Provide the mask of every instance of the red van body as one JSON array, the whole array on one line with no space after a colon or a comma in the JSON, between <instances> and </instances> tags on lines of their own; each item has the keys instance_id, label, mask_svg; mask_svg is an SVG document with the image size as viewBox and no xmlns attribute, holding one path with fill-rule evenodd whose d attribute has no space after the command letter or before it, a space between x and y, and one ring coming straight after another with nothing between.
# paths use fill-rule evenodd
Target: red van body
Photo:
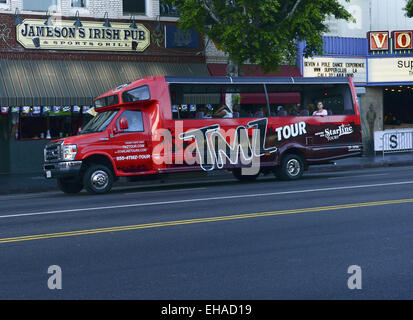
<instances>
[{"instance_id":1,"label":"red van body","mask_svg":"<svg viewBox=\"0 0 413 320\"><path fill-rule=\"evenodd\" d=\"M60 189L67 193L77 193L85 187L91 193L108 193L117 177L151 175L174 172L222 169L232 170L235 177L241 180L254 180L260 173L272 171L283 180L297 180L309 165L328 163L333 160L362 155L360 113L352 78L230 78L222 77L200 78L186 78L157 76L137 80L114 89L97 98L95 108L97 115L78 135L50 142L44 149L44 171L47 178L57 178ZM308 110L305 106L317 105L318 100L324 104L326 115L312 115L314 110ZM243 169L251 167L251 163L245 163L254 158L259 160L259 171L244 174ZM217 116L220 106L227 110L222 114L232 114L228 117ZM216 146L221 141L221 148Z\"/></svg>"}]
</instances>

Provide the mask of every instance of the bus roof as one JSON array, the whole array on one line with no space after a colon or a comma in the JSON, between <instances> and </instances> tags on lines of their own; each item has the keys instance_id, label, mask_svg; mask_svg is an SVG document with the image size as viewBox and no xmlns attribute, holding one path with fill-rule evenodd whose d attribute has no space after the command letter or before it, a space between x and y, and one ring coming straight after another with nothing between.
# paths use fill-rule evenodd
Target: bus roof
<instances>
[{"instance_id":1,"label":"bus roof","mask_svg":"<svg viewBox=\"0 0 413 320\"><path fill-rule=\"evenodd\" d=\"M168 83L185 84L327 84L347 84L351 81L350 78L328 77L187 77L165 76L153 76L139 79L117 87L99 96L95 100L114 95L122 95L122 93L150 82L155 82L161 80L163 80Z\"/></svg>"},{"instance_id":2,"label":"bus roof","mask_svg":"<svg viewBox=\"0 0 413 320\"><path fill-rule=\"evenodd\" d=\"M200 84L206 83L211 84L278 84L310 84L331 83L329 84L338 83L349 83L349 78L327 77L323 78L317 77L305 77L307 78L299 77L190 77L192 78L184 77L179 77L165 76L165 81L169 83L177 83Z\"/></svg>"}]
</instances>

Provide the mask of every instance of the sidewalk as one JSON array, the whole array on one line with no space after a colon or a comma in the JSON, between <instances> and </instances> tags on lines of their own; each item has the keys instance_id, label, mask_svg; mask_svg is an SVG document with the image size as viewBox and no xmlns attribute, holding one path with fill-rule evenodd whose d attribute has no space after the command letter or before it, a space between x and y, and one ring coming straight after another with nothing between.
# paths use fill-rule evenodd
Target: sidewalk
<instances>
[{"instance_id":1,"label":"sidewalk","mask_svg":"<svg viewBox=\"0 0 413 320\"><path fill-rule=\"evenodd\" d=\"M384 157L380 155L368 157L351 158L338 160L334 164L310 166L308 172L312 173L317 172L328 172L369 168L387 167L394 166L413 166L413 153L401 153L397 154L391 154ZM29 193L33 193L51 191L58 191L55 178L50 180L46 179L40 174L13 174L15 175L0 174L0 194ZM159 184L163 186L206 181L210 182L217 181L234 180L232 174L226 171L214 171L207 174L185 174L175 175L173 178L167 177L160 179L136 182L127 182L122 178L114 186L154 186Z\"/></svg>"}]
</instances>

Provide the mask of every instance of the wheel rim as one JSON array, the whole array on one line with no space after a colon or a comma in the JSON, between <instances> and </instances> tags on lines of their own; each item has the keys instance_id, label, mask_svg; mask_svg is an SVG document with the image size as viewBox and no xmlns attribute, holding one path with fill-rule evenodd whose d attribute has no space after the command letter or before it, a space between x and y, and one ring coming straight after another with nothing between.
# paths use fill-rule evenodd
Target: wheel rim
<instances>
[{"instance_id":1,"label":"wheel rim","mask_svg":"<svg viewBox=\"0 0 413 320\"><path fill-rule=\"evenodd\" d=\"M301 169L301 165L299 161L296 159L290 159L287 163L287 171L290 176L296 176L300 173Z\"/></svg>"},{"instance_id":2,"label":"wheel rim","mask_svg":"<svg viewBox=\"0 0 413 320\"><path fill-rule=\"evenodd\" d=\"M109 178L108 174L104 171L102 170L98 170L93 173L91 177L91 183L94 188L98 190L102 190L102 189L106 188L109 182Z\"/></svg>"}]
</instances>

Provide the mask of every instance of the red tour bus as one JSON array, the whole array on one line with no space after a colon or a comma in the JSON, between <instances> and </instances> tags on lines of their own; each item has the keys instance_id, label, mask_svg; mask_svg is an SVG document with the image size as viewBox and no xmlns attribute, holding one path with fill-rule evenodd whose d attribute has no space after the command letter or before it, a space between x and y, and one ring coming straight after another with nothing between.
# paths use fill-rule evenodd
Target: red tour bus
<instances>
[{"instance_id":1,"label":"red tour bus","mask_svg":"<svg viewBox=\"0 0 413 320\"><path fill-rule=\"evenodd\" d=\"M85 187L90 193L105 193L110 191L114 181L120 177L155 175L167 173L221 169L232 171L235 178L244 181L254 180L262 173L273 173L282 180L294 180L300 178L309 165L329 163L333 160L361 155L362 149L360 114L352 78L230 78L226 77L192 78L158 76L140 79L118 87L102 95L95 100L96 115L78 135L50 142L44 149L44 170L47 178L57 178L59 188L66 193L78 193Z\"/></svg>"}]
</instances>

